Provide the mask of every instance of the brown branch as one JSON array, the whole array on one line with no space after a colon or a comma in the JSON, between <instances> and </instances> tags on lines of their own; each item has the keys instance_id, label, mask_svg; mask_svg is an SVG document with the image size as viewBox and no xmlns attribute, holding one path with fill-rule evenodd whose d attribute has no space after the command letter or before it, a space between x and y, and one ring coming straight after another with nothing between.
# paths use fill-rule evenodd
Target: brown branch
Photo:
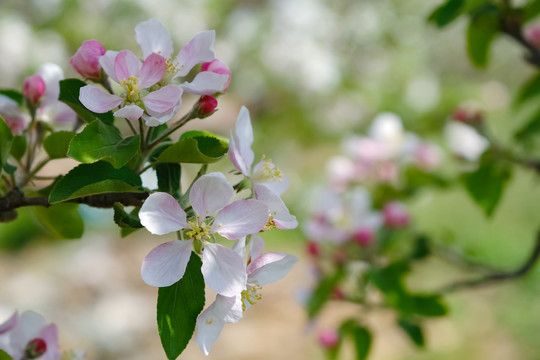
<instances>
[{"instance_id":1,"label":"brown branch","mask_svg":"<svg viewBox=\"0 0 540 360\"><path fill-rule=\"evenodd\" d=\"M540 231L536 237L536 242L529 256L523 264L517 269L513 271L505 271L495 272L476 279L460 281L448 285L439 290L439 292L448 293L473 288L477 288L497 283L503 281L515 279L523 276L533 269L534 266L540 257Z\"/></svg>"}]
</instances>

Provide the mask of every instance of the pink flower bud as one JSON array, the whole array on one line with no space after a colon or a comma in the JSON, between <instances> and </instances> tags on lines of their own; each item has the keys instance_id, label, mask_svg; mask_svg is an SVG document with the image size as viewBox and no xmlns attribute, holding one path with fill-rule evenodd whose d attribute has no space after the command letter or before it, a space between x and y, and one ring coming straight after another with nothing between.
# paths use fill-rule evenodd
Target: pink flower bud
<instances>
[{"instance_id":1,"label":"pink flower bud","mask_svg":"<svg viewBox=\"0 0 540 360\"><path fill-rule=\"evenodd\" d=\"M431 171L436 169L441 164L442 158L442 153L438 146L433 144L426 143L422 143L414 150L414 160L417 165L422 169L426 171Z\"/></svg>"},{"instance_id":2,"label":"pink flower bud","mask_svg":"<svg viewBox=\"0 0 540 360\"><path fill-rule=\"evenodd\" d=\"M307 253L312 256L317 257L320 255L320 248L319 244L312 241L309 241L307 244L306 249Z\"/></svg>"},{"instance_id":3,"label":"pink flower bud","mask_svg":"<svg viewBox=\"0 0 540 360\"><path fill-rule=\"evenodd\" d=\"M43 339L39 338L35 338L28 343L25 349L25 359L37 359L47 351L47 345L45 341Z\"/></svg>"},{"instance_id":4,"label":"pink flower bud","mask_svg":"<svg viewBox=\"0 0 540 360\"><path fill-rule=\"evenodd\" d=\"M360 229L353 234L353 238L354 242L361 246L367 246L371 244L373 240L374 236L372 229L364 228Z\"/></svg>"},{"instance_id":5,"label":"pink flower bud","mask_svg":"<svg viewBox=\"0 0 540 360\"><path fill-rule=\"evenodd\" d=\"M398 202L390 202L385 205L383 211L383 216L385 225L389 228L394 228L394 229L406 227L409 223L409 216L407 211L405 207L402 203Z\"/></svg>"},{"instance_id":6,"label":"pink flower bud","mask_svg":"<svg viewBox=\"0 0 540 360\"><path fill-rule=\"evenodd\" d=\"M332 291L331 295L332 299L340 300L344 300L345 298L345 294L341 288L337 287L336 287L332 289Z\"/></svg>"},{"instance_id":7,"label":"pink flower bud","mask_svg":"<svg viewBox=\"0 0 540 360\"><path fill-rule=\"evenodd\" d=\"M336 330L331 329L333 330L324 330L319 333L318 338L319 343L324 347L329 349L335 347L339 342L339 335Z\"/></svg>"},{"instance_id":8,"label":"pink flower bud","mask_svg":"<svg viewBox=\"0 0 540 360\"><path fill-rule=\"evenodd\" d=\"M205 95L200 97L198 105L198 116L201 117L206 117L214 113L218 103L217 99L209 95Z\"/></svg>"},{"instance_id":9,"label":"pink flower bud","mask_svg":"<svg viewBox=\"0 0 540 360\"><path fill-rule=\"evenodd\" d=\"M526 29L524 35L526 40L532 45L537 48L540 48L540 26L536 25L532 25Z\"/></svg>"},{"instance_id":10,"label":"pink flower bud","mask_svg":"<svg viewBox=\"0 0 540 360\"><path fill-rule=\"evenodd\" d=\"M473 126L482 123L483 119L483 115L481 111L462 108L456 108L453 112L451 116L453 120L465 123Z\"/></svg>"},{"instance_id":11,"label":"pink flower bud","mask_svg":"<svg viewBox=\"0 0 540 360\"><path fill-rule=\"evenodd\" d=\"M46 86L44 81L41 76L37 75L33 75L28 77L24 80L23 90L23 94L28 100L31 104L36 105L39 103L46 90Z\"/></svg>"},{"instance_id":12,"label":"pink flower bud","mask_svg":"<svg viewBox=\"0 0 540 360\"><path fill-rule=\"evenodd\" d=\"M224 74L230 76L225 84L222 92L226 92L228 90L231 80L231 72L227 65L225 63L218 59L214 59L213 61L209 62L203 64L201 70L204 71L208 71L213 72L219 74Z\"/></svg>"},{"instance_id":13,"label":"pink flower bud","mask_svg":"<svg viewBox=\"0 0 540 360\"><path fill-rule=\"evenodd\" d=\"M84 42L77 51L70 59L69 61L72 67L82 76L86 78L100 78L101 74L101 67L99 63L99 59L106 51L104 46L97 40L89 40Z\"/></svg>"}]
</instances>

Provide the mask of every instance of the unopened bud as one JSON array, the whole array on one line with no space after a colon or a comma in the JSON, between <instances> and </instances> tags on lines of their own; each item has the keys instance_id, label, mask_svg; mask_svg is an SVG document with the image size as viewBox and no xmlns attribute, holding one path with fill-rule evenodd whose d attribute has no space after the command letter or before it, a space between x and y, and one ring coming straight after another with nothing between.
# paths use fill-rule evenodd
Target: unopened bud
<instances>
[{"instance_id":1,"label":"unopened bud","mask_svg":"<svg viewBox=\"0 0 540 360\"><path fill-rule=\"evenodd\" d=\"M213 114L218 104L217 99L209 95L205 95L200 97L198 105L197 114L199 118L202 118L207 117Z\"/></svg>"},{"instance_id":2,"label":"unopened bud","mask_svg":"<svg viewBox=\"0 0 540 360\"><path fill-rule=\"evenodd\" d=\"M540 48L540 26L536 25L534 25L529 27L525 30L524 35L525 39L532 45L537 48Z\"/></svg>"},{"instance_id":3,"label":"unopened bud","mask_svg":"<svg viewBox=\"0 0 540 360\"><path fill-rule=\"evenodd\" d=\"M229 77L227 81L224 86L223 90L220 92L225 92L228 90L231 80L231 72L227 65L225 63L218 59L214 59L213 61L205 63L203 63L201 70L202 71L208 71L220 74L228 75Z\"/></svg>"},{"instance_id":4,"label":"unopened bud","mask_svg":"<svg viewBox=\"0 0 540 360\"><path fill-rule=\"evenodd\" d=\"M337 287L334 287L331 294L332 299L339 300L344 300L345 298L345 294L341 288Z\"/></svg>"},{"instance_id":5,"label":"unopened bud","mask_svg":"<svg viewBox=\"0 0 540 360\"><path fill-rule=\"evenodd\" d=\"M318 336L318 340L320 344L324 347L328 349L332 348L338 345L339 341L339 335L337 331L335 330L328 330L328 329L320 332Z\"/></svg>"},{"instance_id":6,"label":"unopened bud","mask_svg":"<svg viewBox=\"0 0 540 360\"><path fill-rule=\"evenodd\" d=\"M385 225L389 228L397 229L398 228L402 228L406 227L409 223L409 216L407 211L405 207L402 203L398 202L390 202L385 205L383 211L383 216Z\"/></svg>"},{"instance_id":7,"label":"unopened bud","mask_svg":"<svg viewBox=\"0 0 540 360\"><path fill-rule=\"evenodd\" d=\"M320 255L320 248L319 244L312 241L309 241L307 244L306 249L307 253L312 256L317 257Z\"/></svg>"},{"instance_id":8,"label":"unopened bud","mask_svg":"<svg viewBox=\"0 0 540 360\"><path fill-rule=\"evenodd\" d=\"M71 57L69 61L72 67L82 76L86 78L100 78L101 74L101 67L99 63L99 58L107 52L105 48L98 40L90 40L83 42L75 54Z\"/></svg>"},{"instance_id":9,"label":"unopened bud","mask_svg":"<svg viewBox=\"0 0 540 360\"><path fill-rule=\"evenodd\" d=\"M479 124L483 122L483 115L481 111L462 108L458 108L453 111L451 116L453 120L465 123L474 126Z\"/></svg>"},{"instance_id":10,"label":"unopened bud","mask_svg":"<svg viewBox=\"0 0 540 360\"><path fill-rule=\"evenodd\" d=\"M24 358L27 359L37 359L47 351L47 345L45 341L43 339L39 338L35 338L28 343L25 349Z\"/></svg>"},{"instance_id":11,"label":"unopened bud","mask_svg":"<svg viewBox=\"0 0 540 360\"><path fill-rule=\"evenodd\" d=\"M374 236L373 232L371 229L363 228L364 229L360 229L354 233L353 238L354 242L361 246L368 246L372 243Z\"/></svg>"},{"instance_id":12,"label":"unopened bud","mask_svg":"<svg viewBox=\"0 0 540 360\"><path fill-rule=\"evenodd\" d=\"M23 90L23 94L28 101L33 105L37 105L40 101L44 94L46 89L46 85L44 81L41 76L37 75L33 75L28 77L24 80Z\"/></svg>"}]
</instances>

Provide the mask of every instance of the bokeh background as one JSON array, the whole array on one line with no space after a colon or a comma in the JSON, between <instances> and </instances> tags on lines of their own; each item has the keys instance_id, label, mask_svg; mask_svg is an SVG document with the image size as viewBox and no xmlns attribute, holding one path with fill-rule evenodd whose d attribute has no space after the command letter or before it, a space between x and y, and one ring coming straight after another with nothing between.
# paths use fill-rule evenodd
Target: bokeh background
<instances>
[{"instance_id":1,"label":"bokeh background","mask_svg":"<svg viewBox=\"0 0 540 360\"><path fill-rule=\"evenodd\" d=\"M237 0L0 0L0 88L21 88L22 80L46 61L63 66L66 77L76 77L67 61L85 39L98 39L108 50L139 49L132 30L136 24L154 16L170 30L177 51L199 31L216 29L215 54L232 68L233 80L228 94L219 98L219 112L209 119L193 121L189 128L207 129L227 136L242 104L250 109L256 135L255 154L268 154L292 181L284 199L301 222L309 216L310 190L325 179L326 160L340 153L340 139L349 134L363 132L377 113L388 110L401 115L406 128L444 146L442 130L450 112L462 102L472 102L484 110L491 130L500 141L512 145L511 132L523 123L527 112L512 107L512 98L533 70L524 63L519 47L501 37L493 46L490 66L484 70L475 69L467 59L464 40L465 22L460 21L440 32L424 20L440 1L422 0ZM56 241L35 220L31 209L21 209L18 222L0 225L0 322L15 309L36 311L59 325L62 347L86 350L88 360L164 359L155 325L156 289L146 286L139 277L140 263L147 252L166 237L152 237L143 230L122 240L110 211L80 208L88 223L83 240ZM485 289L453 294L446 298L451 310L449 317L427 321L427 348L418 351L394 325L393 314L383 311L362 315L357 308L330 303L317 322L308 322L300 301L310 284L309 262L304 254L305 240L301 231L274 231L266 235L268 250L294 252L301 260L282 282L265 287L262 301L247 312L240 323L226 326L210 357L216 359L323 359L316 338L317 330L337 324L342 317L359 313L375 333L371 359L538 359L540 324L540 269L523 279ZM539 225L540 192L536 175L520 169L514 173L495 215L488 220L459 184L446 191L426 189L409 202L414 225L477 260L504 269L517 268L529 252ZM463 275L442 261L432 261L415 270L408 286L427 291L449 278ZM181 358L205 359L192 342ZM444 171L455 174L458 168L447 150ZM55 161L47 171L53 172L74 166L68 162Z\"/></svg>"}]
</instances>

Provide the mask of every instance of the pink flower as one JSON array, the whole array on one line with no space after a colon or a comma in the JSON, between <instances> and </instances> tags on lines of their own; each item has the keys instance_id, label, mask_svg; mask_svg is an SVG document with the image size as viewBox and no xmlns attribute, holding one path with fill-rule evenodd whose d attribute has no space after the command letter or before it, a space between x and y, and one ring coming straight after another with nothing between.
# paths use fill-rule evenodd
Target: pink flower
<instances>
[{"instance_id":1,"label":"pink flower","mask_svg":"<svg viewBox=\"0 0 540 360\"><path fill-rule=\"evenodd\" d=\"M334 330L324 330L320 332L318 336L318 340L321 345L326 348L332 348L336 346L339 342L339 334Z\"/></svg>"},{"instance_id":2,"label":"pink flower","mask_svg":"<svg viewBox=\"0 0 540 360\"><path fill-rule=\"evenodd\" d=\"M409 222L409 215L405 206L399 202L395 201L385 204L383 210L383 214L385 226L396 229L401 228L408 226Z\"/></svg>"},{"instance_id":3,"label":"pink flower","mask_svg":"<svg viewBox=\"0 0 540 360\"><path fill-rule=\"evenodd\" d=\"M41 100L44 94L46 89L46 85L44 81L41 76L37 75L33 75L28 77L24 80L23 90L23 94L28 101L34 106L38 104Z\"/></svg>"},{"instance_id":4,"label":"pink flower","mask_svg":"<svg viewBox=\"0 0 540 360\"><path fill-rule=\"evenodd\" d=\"M223 74L228 75L228 79L224 86L222 92L226 92L228 90L231 80L231 72L227 65L223 62L220 60L216 58L210 62L207 62L202 65L201 71L208 71L219 74Z\"/></svg>"},{"instance_id":5,"label":"pink flower","mask_svg":"<svg viewBox=\"0 0 540 360\"><path fill-rule=\"evenodd\" d=\"M525 36L526 40L536 48L540 48L540 26L539 26L535 24L526 28L525 32Z\"/></svg>"},{"instance_id":6,"label":"pink flower","mask_svg":"<svg viewBox=\"0 0 540 360\"><path fill-rule=\"evenodd\" d=\"M86 78L92 78L96 79L101 77L101 66L99 63L99 59L106 51L104 46L97 40L89 40L84 42L83 42L75 54L71 57L69 61L72 67L82 76Z\"/></svg>"},{"instance_id":7,"label":"pink flower","mask_svg":"<svg viewBox=\"0 0 540 360\"><path fill-rule=\"evenodd\" d=\"M24 112L19 106L17 102L6 96L0 94L0 114L14 135L21 135L27 126L30 121L28 114Z\"/></svg>"}]
</instances>

